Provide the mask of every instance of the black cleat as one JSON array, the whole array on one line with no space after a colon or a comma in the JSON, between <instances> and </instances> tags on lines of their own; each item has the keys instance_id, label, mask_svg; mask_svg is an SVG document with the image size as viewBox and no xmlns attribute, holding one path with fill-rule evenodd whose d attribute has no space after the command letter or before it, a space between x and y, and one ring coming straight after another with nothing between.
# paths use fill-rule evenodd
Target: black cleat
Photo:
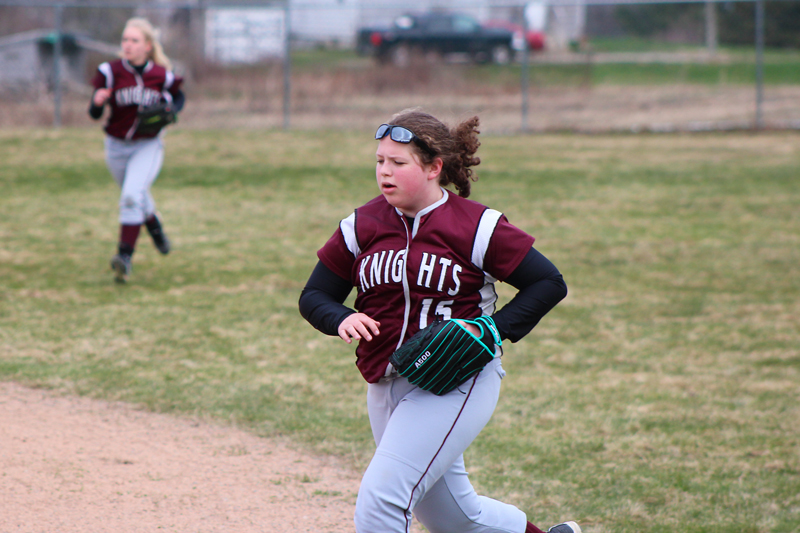
<instances>
[{"instance_id":1,"label":"black cleat","mask_svg":"<svg viewBox=\"0 0 800 533\"><path fill-rule=\"evenodd\" d=\"M118 283L126 283L128 277L132 269L131 262L131 256L126 254L116 254L111 261L111 268L115 274L115 281Z\"/></svg>"},{"instance_id":2,"label":"black cleat","mask_svg":"<svg viewBox=\"0 0 800 533\"><path fill-rule=\"evenodd\" d=\"M166 255L170 252L171 248L171 244L167 236L162 230L157 234L151 233L152 238L155 246L161 254Z\"/></svg>"},{"instance_id":3,"label":"black cleat","mask_svg":"<svg viewBox=\"0 0 800 533\"><path fill-rule=\"evenodd\" d=\"M145 225L152 239L155 246L161 254L165 255L169 253L171 249L171 244L168 238L164 232L159 218L155 214L153 217L145 222Z\"/></svg>"}]
</instances>

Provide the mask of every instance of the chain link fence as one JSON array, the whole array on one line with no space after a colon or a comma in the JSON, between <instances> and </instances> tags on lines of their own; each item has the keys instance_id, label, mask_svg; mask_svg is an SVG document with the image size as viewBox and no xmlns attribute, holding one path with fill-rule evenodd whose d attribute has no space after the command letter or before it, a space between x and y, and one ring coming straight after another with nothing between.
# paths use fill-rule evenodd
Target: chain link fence
<instances>
[{"instance_id":1,"label":"chain link fence","mask_svg":"<svg viewBox=\"0 0 800 533\"><path fill-rule=\"evenodd\" d=\"M131 16L145 16L160 29L165 50L186 82L187 103L179 128L370 128L403 108L419 106L443 117L458 118L478 113L487 132L535 131L632 132L800 128L800 1L685 1L681 2L546 0L523 3L486 1L382 0L288 0L284 2L169 2L0 0L0 123L1 127L94 126L87 113L91 90L88 83L99 63L116 57L123 25ZM510 54L500 59L462 53L430 54L396 49L380 58L360 54L357 39L360 29L389 27L406 13L458 12L482 25L506 28L514 34Z\"/></svg>"}]
</instances>

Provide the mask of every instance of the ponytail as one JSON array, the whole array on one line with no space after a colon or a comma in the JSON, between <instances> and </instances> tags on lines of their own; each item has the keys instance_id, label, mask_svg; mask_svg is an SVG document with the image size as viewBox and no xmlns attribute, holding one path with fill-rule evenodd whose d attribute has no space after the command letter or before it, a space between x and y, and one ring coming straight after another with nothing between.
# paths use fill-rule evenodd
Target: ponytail
<instances>
[{"instance_id":1,"label":"ponytail","mask_svg":"<svg viewBox=\"0 0 800 533\"><path fill-rule=\"evenodd\" d=\"M476 115L459 124L451 130L451 134L454 139L457 153L457 158L449 177L449 182L454 184L460 196L469 197L472 181L478 181L471 167L480 165L480 158L474 155L481 144L478 138L479 130L479 119Z\"/></svg>"}]
</instances>

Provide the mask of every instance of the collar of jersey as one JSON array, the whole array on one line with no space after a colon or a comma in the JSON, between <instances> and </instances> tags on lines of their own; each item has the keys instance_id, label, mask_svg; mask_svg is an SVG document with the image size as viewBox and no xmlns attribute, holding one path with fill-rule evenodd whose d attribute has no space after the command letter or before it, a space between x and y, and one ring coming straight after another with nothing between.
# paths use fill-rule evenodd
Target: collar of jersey
<instances>
[{"instance_id":1,"label":"collar of jersey","mask_svg":"<svg viewBox=\"0 0 800 533\"><path fill-rule=\"evenodd\" d=\"M441 191L442 190L443 194L442 198L436 202L418 212L414 218L414 222L411 237L414 238L417 232L421 216L425 215L429 213L446 202L449 195L448 190L440 186ZM395 208L396 212L402 217L406 217L399 209Z\"/></svg>"},{"instance_id":2,"label":"collar of jersey","mask_svg":"<svg viewBox=\"0 0 800 533\"><path fill-rule=\"evenodd\" d=\"M125 69L133 73L137 70L129 63L127 59L122 58L122 64ZM148 72L152 68L153 64L152 60L148 60L145 64L144 68L142 73Z\"/></svg>"}]
</instances>

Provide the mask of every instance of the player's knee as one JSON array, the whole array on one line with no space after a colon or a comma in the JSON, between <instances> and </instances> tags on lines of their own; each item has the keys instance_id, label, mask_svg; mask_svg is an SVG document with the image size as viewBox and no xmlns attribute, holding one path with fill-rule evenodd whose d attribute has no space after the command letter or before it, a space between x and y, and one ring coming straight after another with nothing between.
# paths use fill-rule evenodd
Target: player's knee
<instances>
[{"instance_id":1,"label":"player's knee","mask_svg":"<svg viewBox=\"0 0 800 533\"><path fill-rule=\"evenodd\" d=\"M406 510L410 507L410 494L413 487L413 483L399 475L398 470L389 463L372 462L365 473L361 483L356 503L355 522L357 533L373 533L383 531L403 530L406 523L411 517L410 511Z\"/></svg>"},{"instance_id":2,"label":"player's knee","mask_svg":"<svg viewBox=\"0 0 800 533\"><path fill-rule=\"evenodd\" d=\"M122 194L119 203L120 209L125 210L136 210L141 209L142 205L138 195L132 194Z\"/></svg>"},{"instance_id":3,"label":"player's knee","mask_svg":"<svg viewBox=\"0 0 800 533\"><path fill-rule=\"evenodd\" d=\"M357 499L354 520L356 533L374 533L386 531L397 531L405 529L405 525L411 518L411 514L395 502L374 491L364 491L360 490Z\"/></svg>"}]
</instances>

